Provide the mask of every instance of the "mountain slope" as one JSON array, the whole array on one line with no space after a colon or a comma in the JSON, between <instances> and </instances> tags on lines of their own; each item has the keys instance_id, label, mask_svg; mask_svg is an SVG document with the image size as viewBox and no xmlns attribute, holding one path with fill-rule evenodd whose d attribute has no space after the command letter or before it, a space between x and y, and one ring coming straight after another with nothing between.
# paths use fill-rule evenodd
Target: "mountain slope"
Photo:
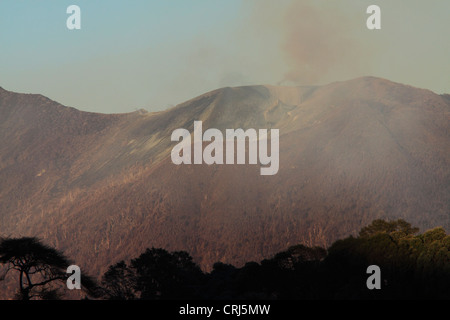
<instances>
[{"instance_id":1,"label":"mountain slope","mask_svg":"<svg viewBox=\"0 0 450 320\"><path fill-rule=\"evenodd\" d=\"M300 242L323 245L335 239L355 232L375 218L403 218L424 229L439 224L450 230L450 102L447 96L372 77L366 77L319 87L289 87L255 86L221 89L210 92L163 112L108 115L87 113L62 106L41 96L17 94L0 89L0 235L36 235L65 252L94 275L102 273L109 264L139 255L146 247L162 247L172 250L187 250L207 270L217 261L239 264L252 259L258 260ZM258 165L173 165L170 159L170 150L176 144L170 141L172 130L184 127L192 132L194 120L203 120L203 129L254 128L280 128L280 170L275 176L261 176Z\"/></svg>"}]
</instances>

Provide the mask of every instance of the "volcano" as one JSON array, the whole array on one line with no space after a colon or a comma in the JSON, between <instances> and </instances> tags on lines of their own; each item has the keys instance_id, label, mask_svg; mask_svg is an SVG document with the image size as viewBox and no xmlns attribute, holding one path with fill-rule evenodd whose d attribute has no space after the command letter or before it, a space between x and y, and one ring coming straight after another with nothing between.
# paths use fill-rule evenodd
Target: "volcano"
<instances>
[{"instance_id":1,"label":"volcano","mask_svg":"<svg viewBox=\"0 0 450 320\"><path fill-rule=\"evenodd\" d=\"M297 243L326 246L336 239L355 233L375 219L405 219L422 230L440 225L450 231L450 97L372 76L321 86L283 87L269 86L251 86L217 89L162 112L138 111L126 114L95 114L63 106L41 95L15 93L0 89L0 236L37 236L61 251L94 276L102 274L110 264L136 257L149 247L188 251L205 271L218 261L240 265L251 260L258 261ZM279 129L279 171L276 175L262 176L258 165L174 165L170 157L172 148L171 133L178 128L185 128L192 132L194 121L202 121L204 129L253 128Z\"/></svg>"}]
</instances>

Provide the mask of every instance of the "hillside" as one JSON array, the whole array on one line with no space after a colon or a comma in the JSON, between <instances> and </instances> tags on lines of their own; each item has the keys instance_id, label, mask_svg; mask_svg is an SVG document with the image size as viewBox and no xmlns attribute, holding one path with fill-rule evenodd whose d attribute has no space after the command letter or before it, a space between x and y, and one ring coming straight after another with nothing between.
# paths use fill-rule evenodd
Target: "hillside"
<instances>
[{"instance_id":1,"label":"hillside","mask_svg":"<svg viewBox=\"0 0 450 320\"><path fill-rule=\"evenodd\" d=\"M152 113L139 112L107 115L82 112L59 104L40 95L20 94L0 89L0 235L17 236L38 236L54 247L61 249L78 264L95 275L103 273L108 265L119 260L137 256L149 246L188 251L204 269L210 269L213 262L221 261L238 265L249 260L260 260L297 243L325 245L334 240L356 232L376 218L403 218L424 230L439 225L450 231L450 100L447 96L373 77L366 77L317 87L289 87L253 86L217 89L162 112ZM194 120L203 120L203 128L217 128L223 131L229 128L280 128L280 170L275 176L261 176L256 165L173 165L169 154L175 143L170 141L171 132L179 127L192 130Z\"/></svg>"}]
</instances>

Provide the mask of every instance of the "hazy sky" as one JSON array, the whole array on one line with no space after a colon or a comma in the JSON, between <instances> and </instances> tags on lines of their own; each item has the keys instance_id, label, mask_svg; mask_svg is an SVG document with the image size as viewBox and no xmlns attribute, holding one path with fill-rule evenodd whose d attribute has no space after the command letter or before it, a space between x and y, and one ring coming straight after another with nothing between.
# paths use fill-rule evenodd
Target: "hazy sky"
<instances>
[{"instance_id":1,"label":"hazy sky","mask_svg":"<svg viewBox=\"0 0 450 320\"><path fill-rule=\"evenodd\" d=\"M65 105L88 111L111 113L132 111L141 107L150 111L161 110L219 87L255 84L271 84L294 85L322 84L368 75L377 76L442 93L450 93L450 1L446 0L280 0L150 0L0 0L0 86L8 90L27 93L40 93ZM372 4L380 5L382 12L382 29L371 31L366 28L366 8ZM69 31L66 27L66 9L71 3L81 7L81 30Z\"/></svg>"}]
</instances>

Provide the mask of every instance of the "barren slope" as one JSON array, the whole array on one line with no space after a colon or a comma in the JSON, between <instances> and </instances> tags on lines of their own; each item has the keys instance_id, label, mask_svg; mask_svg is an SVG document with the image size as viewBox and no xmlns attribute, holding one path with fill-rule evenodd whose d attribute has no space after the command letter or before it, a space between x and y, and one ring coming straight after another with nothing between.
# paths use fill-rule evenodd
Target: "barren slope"
<instances>
[{"instance_id":1,"label":"barren slope","mask_svg":"<svg viewBox=\"0 0 450 320\"><path fill-rule=\"evenodd\" d=\"M367 77L320 87L284 87L256 86L218 89L163 112L105 115L86 113L62 106L41 96L17 94L0 89L0 235L36 235L64 251L78 263L95 274L103 272L106 266L120 259L135 257L147 247L162 247L172 250L188 250L205 269L217 261L239 264L249 260L259 260L298 242L323 245L336 238L355 232L375 218L405 218L423 229L440 224L450 230L450 102L447 96L377 78ZM192 130L193 120L203 120L203 128L280 128L280 170L276 176L260 176L259 166L241 165L237 166L173 165L170 160L171 134L176 127Z\"/></svg>"}]
</instances>

